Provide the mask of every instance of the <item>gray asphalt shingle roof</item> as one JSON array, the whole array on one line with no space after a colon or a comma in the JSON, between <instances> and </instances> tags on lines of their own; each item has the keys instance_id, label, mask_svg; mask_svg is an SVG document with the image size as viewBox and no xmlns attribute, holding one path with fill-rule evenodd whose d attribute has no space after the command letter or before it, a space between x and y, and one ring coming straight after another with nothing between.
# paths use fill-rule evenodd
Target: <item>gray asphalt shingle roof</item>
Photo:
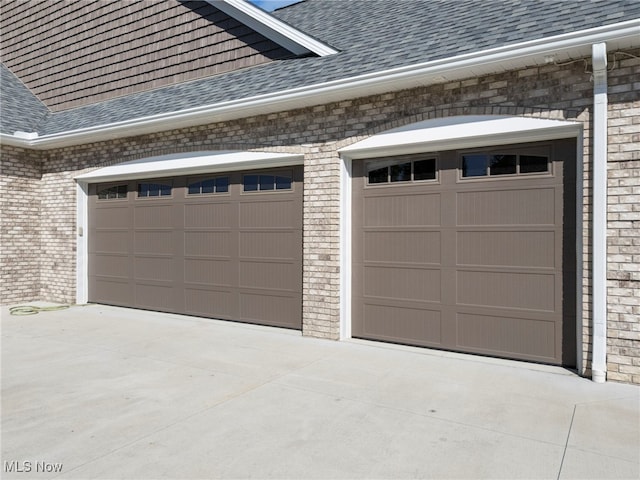
<instances>
[{"instance_id":1,"label":"gray asphalt shingle roof","mask_svg":"<svg viewBox=\"0 0 640 480\"><path fill-rule=\"evenodd\" d=\"M20 131L31 132L35 131L38 125L47 116L48 108L34 96L17 77L12 74L4 65L0 64L0 118L1 132L13 134L16 131Z\"/></svg>"},{"instance_id":2,"label":"gray asphalt shingle roof","mask_svg":"<svg viewBox=\"0 0 640 480\"><path fill-rule=\"evenodd\" d=\"M270 93L448 57L615 23L640 17L640 3L636 0L489 0L307 0L273 12L278 18L340 50L338 54L325 57L312 57L283 60L190 82L132 95L49 115L43 119L40 113L25 124L38 126L37 131L42 135L77 129ZM6 112L9 119L1 126L4 133L12 133L18 121L14 111ZM7 132L5 123L12 125Z\"/></svg>"}]
</instances>

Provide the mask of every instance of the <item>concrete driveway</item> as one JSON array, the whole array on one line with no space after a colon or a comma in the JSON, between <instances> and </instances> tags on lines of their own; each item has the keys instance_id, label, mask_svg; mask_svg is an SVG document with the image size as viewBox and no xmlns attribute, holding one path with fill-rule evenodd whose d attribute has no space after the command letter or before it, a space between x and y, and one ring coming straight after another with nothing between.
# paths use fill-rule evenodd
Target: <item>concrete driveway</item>
<instances>
[{"instance_id":1,"label":"concrete driveway","mask_svg":"<svg viewBox=\"0 0 640 480\"><path fill-rule=\"evenodd\" d=\"M2 478L144 479L239 478L490 478L565 479L569 478L640 478L640 388L612 383L598 385L559 368L366 342L333 342L303 337L297 332L172 315L93 305L15 318L2 309Z\"/></svg>"}]
</instances>

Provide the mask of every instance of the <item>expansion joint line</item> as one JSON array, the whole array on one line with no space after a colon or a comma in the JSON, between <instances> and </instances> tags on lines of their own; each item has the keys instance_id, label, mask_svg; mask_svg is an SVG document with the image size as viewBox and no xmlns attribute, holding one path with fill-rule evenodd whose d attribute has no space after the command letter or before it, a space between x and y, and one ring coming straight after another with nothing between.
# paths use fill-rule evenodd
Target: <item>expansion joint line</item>
<instances>
[{"instance_id":1,"label":"expansion joint line","mask_svg":"<svg viewBox=\"0 0 640 480\"><path fill-rule=\"evenodd\" d=\"M574 405L572 416L564 447L563 454L560 466L558 473L557 480L559 480L560 479L567 450L570 437L574 420L577 407L577 405Z\"/></svg>"}]
</instances>

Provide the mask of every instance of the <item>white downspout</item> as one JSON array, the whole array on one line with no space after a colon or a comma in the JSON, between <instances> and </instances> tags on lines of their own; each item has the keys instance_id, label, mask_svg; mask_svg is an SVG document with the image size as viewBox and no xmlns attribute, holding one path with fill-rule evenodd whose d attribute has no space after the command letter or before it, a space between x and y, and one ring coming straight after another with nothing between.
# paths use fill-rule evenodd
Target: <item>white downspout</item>
<instances>
[{"instance_id":1,"label":"white downspout","mask_svg":"<svg viewBox=\"0 0 640 480\"><path fill-rule=\"evenodd\" d=\"M607 52L605 43L592 44L592 58L594 87L592 179L593 183L592 258L592 320L593 324L592 335L592 380L597 383L603 383L606 379L607 317L607 164Z\"/></svg>"}]
</instances>

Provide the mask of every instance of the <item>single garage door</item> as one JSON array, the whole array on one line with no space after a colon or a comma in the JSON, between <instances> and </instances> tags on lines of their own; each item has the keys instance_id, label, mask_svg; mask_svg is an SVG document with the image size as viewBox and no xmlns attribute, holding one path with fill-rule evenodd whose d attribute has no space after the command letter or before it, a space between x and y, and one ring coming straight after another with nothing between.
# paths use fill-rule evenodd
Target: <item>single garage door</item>
<instances>
[{"instance_id":1,"label":"single garage door","mask_svg":"<svg viewBox=\"0 0 640 480\"><path fill-rule=\"evenodd\" d=\"M353 216L353 292L352 335L356 337L555 364L575 365L575 140L474 149L354 161Z\"/></svg>"},{"instance_id":2,"label":"single garage door","mask_svg":"<svg viewBox=\"0 0 640 480\"><path fill-rule=\"evenodd\" d=\"M300 329L302 314L302 166L280 169L141 180L92 185L89 194L89 301L99 303L202 316Z\"/></svg>"}]
</instances>

